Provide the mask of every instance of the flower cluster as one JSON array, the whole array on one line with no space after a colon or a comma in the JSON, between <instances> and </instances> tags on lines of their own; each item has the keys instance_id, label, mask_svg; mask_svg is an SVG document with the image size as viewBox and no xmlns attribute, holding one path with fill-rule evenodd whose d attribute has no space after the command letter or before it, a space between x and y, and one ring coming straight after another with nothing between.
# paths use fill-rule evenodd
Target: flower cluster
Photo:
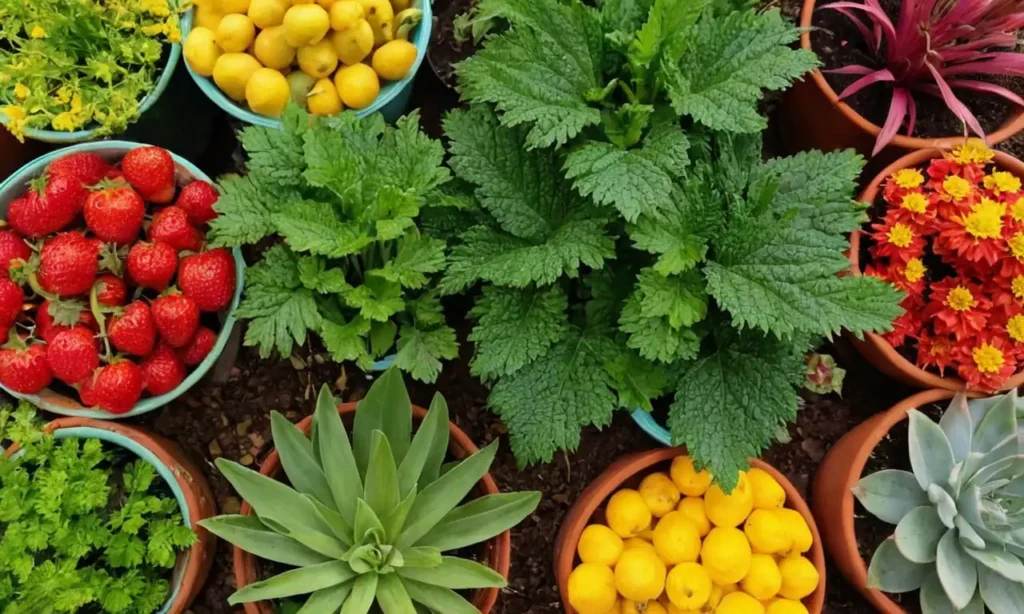
<instances>
[{"instance_id":1,"label":"flower cluster","mask_svg":"<svg viewBox=\"0 0 1024 614\"><path fill-rule=\"evenodd\" d=\"M916 363L922 368L953 369L973 388L996 390L1024 363L1024 194L1020 177L991 165L994 153L974 138L941 158L933 159L925 169L905 168L889 176L883 184L884 216L870 228L870 264L864 273L886 280L907 294L902 303L906 312L894 322L894 330L884 336L897 348L916 340Z\"/></svg>"}]
</instances>

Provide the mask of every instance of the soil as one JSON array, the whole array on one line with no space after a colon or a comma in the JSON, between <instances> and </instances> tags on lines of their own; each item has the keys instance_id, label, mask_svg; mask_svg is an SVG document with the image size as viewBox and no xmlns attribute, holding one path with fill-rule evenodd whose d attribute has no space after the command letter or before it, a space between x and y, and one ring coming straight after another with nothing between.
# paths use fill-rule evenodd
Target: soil
<instances>
[{"instance_id":1,"label":"soil","mask_svg":"<svg viewBox=\"0 0 1024 614\"><path fill-rule=\"evenodd\" d=\"M476 0L441 0L434 3L435 19L430 48L427 59L432 69L443 84L453 89L457 86L454 65L470 56L475 52L476 46L472 40L468 40L461 43L454 38L454 21L456 17L468 11L476 4Z\"/></svg>"}]
</instances>

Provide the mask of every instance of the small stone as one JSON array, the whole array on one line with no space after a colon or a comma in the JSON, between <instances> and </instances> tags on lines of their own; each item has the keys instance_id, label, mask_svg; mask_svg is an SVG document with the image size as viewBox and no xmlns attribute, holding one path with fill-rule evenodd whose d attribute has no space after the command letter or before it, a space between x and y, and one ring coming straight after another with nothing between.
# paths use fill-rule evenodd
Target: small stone
<instances>
[{"instance_id":1,"label":"small stone","mask_svg":"<svg viewBox=\"0 0 1024 614\"><path fill-rule=\"evenodd\" d=\"M240 500L236 497L230 496L223 499L220 506L220 511L225 514L236 514L240 512L241 504Z\"/></svg>"},{"instance_id":2,"label":"small stone","mask_svg":"<svg viewBox=\"0 0 1024 614\"><path fill-rule=\"evenodd\" d=\"M243 466L248 466L253 464L255 459L254 459L253 455L249 454L244 454L239 460L240 464L245 465Z\"/></svg>"},{"instance_id":3,"label":"small stone","mask_svg":"<svg viewBox=\"0 0 1024 614\"><path fill-rule=\"evenodd\" d=\"M252 423L252 418L248 418L236 426L236 435L240 437L246 436Z\"/></svg>"},{"instance_id":4,"label":"small stone","mask_svg":"<svg viewBox=\"0 0 1024 614\"><path fill-rule=\"evenodd\" d=\"M217 458L221 457L223 453L222 449L218 441L215 439L208 444L209 451L212 457Z\"/></svg>"}]
</instances>

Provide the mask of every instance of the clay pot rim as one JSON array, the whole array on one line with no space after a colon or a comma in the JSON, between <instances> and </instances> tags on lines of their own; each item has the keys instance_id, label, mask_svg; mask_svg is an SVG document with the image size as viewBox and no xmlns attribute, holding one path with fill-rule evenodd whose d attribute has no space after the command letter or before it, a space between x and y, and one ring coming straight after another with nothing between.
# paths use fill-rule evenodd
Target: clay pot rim
<instances>
[{"instance_id":1,"label":"clay pot rim","mask_svg":"<svg viewBox=\"0 0 1024 614\"><path fill-rule=\"evenodd\" d=\"M825 78L820 69L816 69L810 74L813 81L834 107L838 109L847 119L875 138L880 133L881 127L863 117L845 102L840 101L838 95ZM964 135L931 138L913 137L897 134L886 146L913 150L933 148L951 148L964 141ZM993 145L1003 141L1024 129L1024 107L1015 114L1011 115L997 130L987 135L988 142ZM800 36L801 48L813 52L810 39L810 33L812 29L812 20L817 0L804 0L799 24L802 31Z\"/></svg>"},{"instance_id":2,"label":"clay pot rim","mask_svg":"<svg viewBox=\"0 0 1024 614\"><path fill-rule=\"evenodd\" d=\"M625 456L616 461L590 483L565 516L554 547L554 569L565 614L579 614L568 604L567 583L576 558L576 545L583 530L611 494L630 479L678 456L688 454L684 447L667 447L635 453ZM804 554L814 565L819 575L819 583L814 592L802 601L811 614L820 614L823 608L826 590L826 568L822 540L814 518L805 499L785 476L771 465L759 459L749 459L751 467L764 470L777 480L786 493L787 507L796 510L803 516L811 531L813 539L811 550Z\"/></svg>"},{"instance_id":3,"label":"clay pot rim","mask_svg":"<svg viewBox=\"0 0 1024 614\"><path fill-rule=\"evenodd\" d=\"M968 384L956 376L942 376L919 367L900 354L892 344L876 333L866 332L863 340L858 340L855 344L860 351L860 343L867 344L877 353L885 357L886 361L917 386L924 389L939 388L954 391L965 390ZM869 205L873 204L878 194L882 182L896 171L918 165L942 155L949 148L929 148L910 152L898 159L881 171L861 193L859 200ZM848 258L851 264L849 273L854 276L862 276L860 261L860 245L863 229L855 229L850 236L850 247ZM1014 157L1002 152L996 151L994 161L997 165L1024 179L1024 163ZM1021 370L1005 381L999 392L1024 385L1024 370ZM870 362L875 361L866 355Z\"/></svg>"},{"instance_id":4,"label":"clay pot rim","mask_svg":"<svg viewBox=\"0 0 1024 614\"><path fill-rule=\"evenodd\" d=\"M489 544L487 565L508 580L511 557L511 531L505 532L481 544ZM257 557L233 545L233 564L236 587L240 589L257 580L255 565ZM453 422L449 421L449 453L460 459L476 453L479 449L468 435ZM498 600L499 588L477 589L471 601L483 614L488 614ZM282 472L278 450L274 447L261 466L259 474L275 478ZM246 614L272 614L273 610L267 601L242 603ZM476 485L487 495L501 494L489 471ZM355 413L358 402L338 403L338 413L343 416ZM309 415L295 425L308 435L311 427L313 416ZM414 422L422 421L428 410L412 404ZM252 515L250 504L243 499L239 514Z\"/></svg>"}]
</instances>

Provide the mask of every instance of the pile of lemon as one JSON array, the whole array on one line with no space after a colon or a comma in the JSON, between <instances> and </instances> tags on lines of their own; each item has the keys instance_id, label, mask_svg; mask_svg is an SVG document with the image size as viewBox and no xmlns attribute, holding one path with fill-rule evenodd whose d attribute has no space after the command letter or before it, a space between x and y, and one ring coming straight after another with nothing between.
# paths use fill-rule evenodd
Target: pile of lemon
<instances>
[{"instance_id":1,"label":"pile of lemon","mask_svg":"<svg viewBox=\"0 0 1024 614\"><path fill-rule=\"evenodd\" d=\"M812 532L799 512L784 507L786 494L775 478L759 468L740 473L737 487L729 494L724 493L706 470L696 472L690 456L679 456L671 463L670 474L654 473L645 477L637 489L620 489L609 498L605 513L607 525L592 524L583 531L577 549L581 562L568 578L568 601L579 614L808 614L801 601L816 589L820 578L815 567L804 555L813 546Z\"/></svg>"},{"instance_id":2,"label":"pile of lemon","mask_svg":"<svg viewBox=\"0 0 1024 614\"><path fill-rule=\"evenodd\" d=\"M317 115L333 115L347 108L362 109L372 104L380 92L380 80L395 81L403 78L410 72L419 50L407 39L423 17L422 10L410 7L411 0L197 0L193 28L184 42L183 50L187 63L196 74L212 78L218 87L233 100L246 103L254 113L277 118L291 99Z\"/></svg>"}]
</instances>

